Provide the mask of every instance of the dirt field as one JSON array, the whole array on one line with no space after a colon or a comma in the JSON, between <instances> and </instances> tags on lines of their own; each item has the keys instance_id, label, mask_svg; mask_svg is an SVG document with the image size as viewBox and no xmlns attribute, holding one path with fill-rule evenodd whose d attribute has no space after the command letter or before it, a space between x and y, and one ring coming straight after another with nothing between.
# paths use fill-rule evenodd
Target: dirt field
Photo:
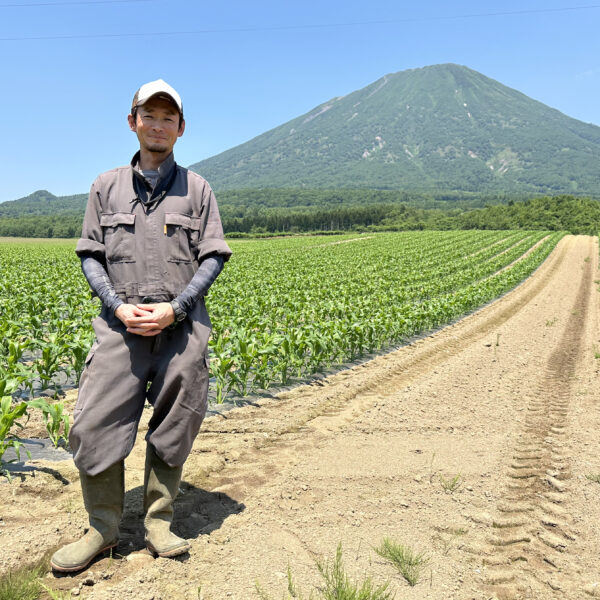
<instances>
[{"instance_id":1,"label":"dirt field","mask_svg":"<svg viewBox=\"0 0 600 600\"><path fill-rule=\"evenodd\" d=\"M118 555L96 561L87 571L75 576L47 576L46 584L90 600L257 599L256 583L275 600L286 596L288 565L305 596L321 581L314 560L332 559L341 541L346 569L352 578L371 576L377 584L389 579L398 599L577 599L600 596L600 484L592 479L600 473L600 389L597 382L600 359L598 244L595 238L570 236L564 239L536 274L507 296L434 335L328 379L206 420L184 472L184 481L176 509L176 532L191 539L191 554L182 560L154 559L143 549L141 502L144 450L142 435L127 463L127 503ZM38 464L40 469L0 486L0 573L41 557L44 552L80 535L86 524L76 469L68 462ZM429 561L418 584L412 588L374 550L386 536L427 554Z\"/></svg>"}]
</instances>

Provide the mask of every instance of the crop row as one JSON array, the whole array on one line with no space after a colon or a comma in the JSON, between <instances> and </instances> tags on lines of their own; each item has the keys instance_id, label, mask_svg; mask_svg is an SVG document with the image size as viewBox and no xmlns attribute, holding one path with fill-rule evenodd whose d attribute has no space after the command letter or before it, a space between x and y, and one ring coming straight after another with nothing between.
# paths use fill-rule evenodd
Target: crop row
<instances>
[{"instance_id":1,"label":"crop row","mask_svg":"<svg viewBox=\"0 0 600 600\"><path fill-rule=\"evenodd\" d=\"M363 236L339 236L231 242L234 255L213 287L207 300L214 328L211 340L211 389L218 402L228 395L244 396L253 390L288 383L291 378L304 378L316 372L398 344L420 332L440 326L484 304L515 286L537 268L563 235L538 232L455 231L451 232L412 232ZM99 311L98 299L92 300L71 243L57 244L0 243L0 396L58 395L65 385L77 385L92 338L91 320Z\"/></svg>"},{"instance_id":2,"label":"crop row","mask_svg":"<svg viewBox=\"0 0 600 600\"><path fill-rule=\"evenodd\" d=\"M210 294L209 307L214 326L211 346L213 357L211 366L218 400L230 391L243 396L254 388L265 388L273 384L286 384L291 377L303 377L320 370L401 343L417 333L440 326L488 302L513 287L539 266L563 235L540 232L412 232L376 236L340 244L318 245L289 249L281 242L248 242L222 274ZM506 270L501 270L538 244L532 253Z\"/></svg>"}]
</instances>

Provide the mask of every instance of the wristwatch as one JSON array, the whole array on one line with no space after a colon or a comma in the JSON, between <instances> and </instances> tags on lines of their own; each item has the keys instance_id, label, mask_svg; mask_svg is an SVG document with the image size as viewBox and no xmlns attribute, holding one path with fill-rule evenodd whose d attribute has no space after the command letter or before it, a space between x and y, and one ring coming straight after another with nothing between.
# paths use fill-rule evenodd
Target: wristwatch
<instances>
[{"instance_id":1,"label":"wristwatch","mask_svg":"<svg viewBox=\"0 0 600 600\"><path fill-rule=\"evenodd\" d=\"M170 303L173 309L175 317L174 323L179 323L184 320L187 316L187 313L184 311L176 300L172 300Z\"/></svg>"}]
</instances>

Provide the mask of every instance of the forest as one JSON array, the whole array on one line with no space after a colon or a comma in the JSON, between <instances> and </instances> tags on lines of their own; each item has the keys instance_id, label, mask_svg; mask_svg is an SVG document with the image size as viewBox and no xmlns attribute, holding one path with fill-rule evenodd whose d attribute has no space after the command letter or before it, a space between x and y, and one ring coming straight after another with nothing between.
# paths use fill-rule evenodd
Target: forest
<instances>
[{"instance_id":1,"label":"forest","mask_svg":"<svg viewBox=\"0 0 600 600\"><path fill-rule=\"evenodd\" d=\"M220 208L225 232L231 237L238 237L316 232L484 229L490 230L523 229L566 231L575 234L596 234L600 228L600 202L594 198L565 195L518 199L501 195L477 197L452 193L434 196L409 194L404 192L373 190L244 190L221 193ZM84 208L59 211L55 214L34 214L30 206L26 213L16 214L13 206L9 215L0 211L0 237L72 238L80 235Z\"/></svg>"}]
</instances>

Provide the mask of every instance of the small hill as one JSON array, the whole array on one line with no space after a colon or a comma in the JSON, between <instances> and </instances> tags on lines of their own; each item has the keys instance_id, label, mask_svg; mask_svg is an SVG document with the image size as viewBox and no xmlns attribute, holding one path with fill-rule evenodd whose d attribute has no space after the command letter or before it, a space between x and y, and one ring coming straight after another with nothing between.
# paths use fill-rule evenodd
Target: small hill
<instances>
[{"instance_id":1,"label":"small hill","mask_svg":"<svg viewBox=\"0 0 600 600\"><path fill-rule=\"evenodd\" d=\"M87 194L79 194L75 195L58 197L51 193L45 190L39 190L23 198L11 201L0 203L0 217L18 217L40 215L76 214L82 214L85 209L85 204L87 200Z\"/></svg>"},{"instance_id":2,"label":"small hill","mask_svg":"<svg viewBox=\"0 0 600 600\"><path fill-rule=\"evenodd\" d=\"M453 64L442 64L385 75L370 85L345 96L333 98L310 111L249 141L189 167L208 179L216 190L275 187L396 189L428 191L451 190L479 192L600 194L600 127L576 120L521 93L466 67Z\"/></svg>"}]
</instances>

